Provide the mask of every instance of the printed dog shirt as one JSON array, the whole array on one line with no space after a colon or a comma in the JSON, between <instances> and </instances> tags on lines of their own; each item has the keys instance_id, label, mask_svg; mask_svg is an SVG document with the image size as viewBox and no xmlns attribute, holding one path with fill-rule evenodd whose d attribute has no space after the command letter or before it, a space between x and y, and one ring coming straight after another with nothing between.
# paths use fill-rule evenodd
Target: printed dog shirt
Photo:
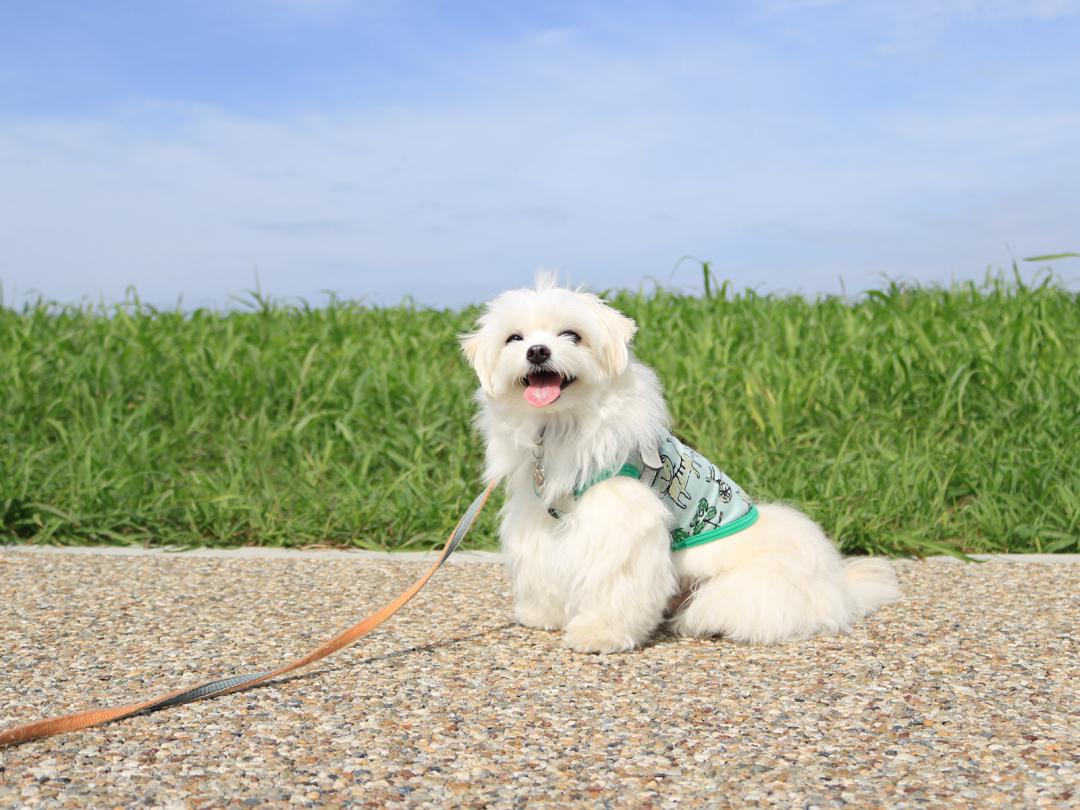
<instances>
[{"instance_id":1,"label":"printed dog shirt","mask_svg":"<svg viewBox=\"0 0 1080 810\"><path fill-rule=\"evenodd\" d=\"M659 469L651 469L641 462L641 473L638 477L660 495L662 501L675 518L671 532L671 548L675 550L696 546L729 536L754 524L759 514L749 498L735 482L710 461L668 433L658 449L661 465Z\"/></svg>"},{"instance_id":2,"label":"printed dog shirt","mask_svg":"<svg viewBox=\"0 0 1080 810\"><path fill-rule=\"evenodd\" d=\"M758 511L749 498L734 481L707 459L669 433L662 440L657 450L660 467L653 467L645 462L640 453L635 452L621 468L603 473L572 492L577 499L591 486L614 476L634 477L649 485L659 496L673 517L671 532L671 549L679 550L703 544L732 535L754 524L758 518ZM558 519L563 514L554 509L549 512Z\"/></svg>"}]
</instances>

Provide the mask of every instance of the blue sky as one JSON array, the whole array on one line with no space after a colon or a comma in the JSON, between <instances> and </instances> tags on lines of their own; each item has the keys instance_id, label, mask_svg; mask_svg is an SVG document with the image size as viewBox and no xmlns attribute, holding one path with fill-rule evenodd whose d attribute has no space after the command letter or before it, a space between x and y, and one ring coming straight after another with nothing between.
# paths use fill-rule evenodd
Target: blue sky
<instances>
[{"instance_id":1,"label":"blue sky","mask_svg":"<svg viewBox=\"0 0 1080 810\"><path fill-rule=\"evenodd\" d=\"M34 289L61 301L120 298L128 284L155 303L218 304L259 282L266 293L320 300L323 290L388 304L408 295L425 304L456 306L526 282L541 265L596 288L636 287L650 279L693 288L701 275L682 256L703 258L738 286L774 291L851 292L879 285L883 276L932 281L975 278L1027 255L1080 249L1080 6L1075 0L761 0L741 3L431 2L420 0L255 0L98 3L8 0L0 15L0 281L9 305ZM1071 282L1080 276L1077 260L1056 267Z\"/></svg>"}]
</instances>

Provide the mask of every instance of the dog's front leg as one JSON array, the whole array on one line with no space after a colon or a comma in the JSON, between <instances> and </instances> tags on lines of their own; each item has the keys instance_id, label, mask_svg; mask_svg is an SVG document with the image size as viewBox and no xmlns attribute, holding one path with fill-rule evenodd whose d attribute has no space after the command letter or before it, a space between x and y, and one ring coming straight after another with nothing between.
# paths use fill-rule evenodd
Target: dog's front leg
<instances>
[{"instance_id":1,"label":"dog's front leg","mask_svg":"<svg viewBox=\"0 0 1080 810\"><path fill-rule=\"evenodd\" d=\"M666 605L677 589L677 580L671 560L666 510L657 497L640 482L627 478L613 478L589 488L567 520L571 521L562 539L564 552L560 561L565 568L569 586L567 595L570 619L565 628L564 643L579 652L607 653L630 650L643 644L662 621Z\"/></svg>"},{"instance_id":2,"label":"dog's front leg","mask_svg":"<svg viewBox=\"0 0 1080 810\"><path fill-rule=\"evenodd\" d=\"M530 493L523 497L511 497L504 508L501 522L500 537L514 594L514 614L517 622L528 627L547 630L561 629L566 623L566 604L564 583L560 581L556 559L557 552L553 531L555 521L544 511L535 497Z\"/></svg>"}]
</instances>

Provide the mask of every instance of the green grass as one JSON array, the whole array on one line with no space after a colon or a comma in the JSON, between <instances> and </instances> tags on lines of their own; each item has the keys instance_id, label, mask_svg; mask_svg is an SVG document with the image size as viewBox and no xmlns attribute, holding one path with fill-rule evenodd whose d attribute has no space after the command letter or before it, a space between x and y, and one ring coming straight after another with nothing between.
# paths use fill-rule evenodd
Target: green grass
<instances>
[{"instance_id":1,"label":"green grass","mask_svg":"<svg viewBox=\"0 0 1080 810\"><path fill-rule=\"evenodd\" d=\"M116 306L63 306L41 302L0 309L0 539L11 542L333 546L424 548L440 543L479 486L481 447L471 429L473 378L458 351L455 335L470 326L477 310L439 311L406 306L375 308L339 301L317 308L252 297L243 312L161 312L132 300ZM1047 276L1027 285L1000 277L944 289L894 284L854 300L732 294L708 276L707 296L695 297L664 290L613 295L614 304L639 321L637 352L664 380L676 429L760 500L781 499L804 508L840 540L845 550L894 553L1080 551L1080 298ZM469 542L475 547L493 545L496 508L489 507Z\"/></svg>"}]
</instances>

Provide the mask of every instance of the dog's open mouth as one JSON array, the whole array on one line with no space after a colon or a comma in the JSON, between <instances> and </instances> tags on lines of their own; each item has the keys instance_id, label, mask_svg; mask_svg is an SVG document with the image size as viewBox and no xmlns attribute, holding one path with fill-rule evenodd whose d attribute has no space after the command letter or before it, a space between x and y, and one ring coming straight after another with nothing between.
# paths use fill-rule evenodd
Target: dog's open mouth
<instances>
[{"instance_id":1,"label":"dog's open mouth","mask_svg":"<svg viewBox=\"0 0 1080 810\"><path fill-rule=\"evenodd\" d=\"M525 400L536 407L544 407L558 399L564 389L574 381L574 377L565 377L557 372L550 371L548 372L533 372L522 378L522 382L525 387L524 394Z\"/></svg>"}]
</instances>

